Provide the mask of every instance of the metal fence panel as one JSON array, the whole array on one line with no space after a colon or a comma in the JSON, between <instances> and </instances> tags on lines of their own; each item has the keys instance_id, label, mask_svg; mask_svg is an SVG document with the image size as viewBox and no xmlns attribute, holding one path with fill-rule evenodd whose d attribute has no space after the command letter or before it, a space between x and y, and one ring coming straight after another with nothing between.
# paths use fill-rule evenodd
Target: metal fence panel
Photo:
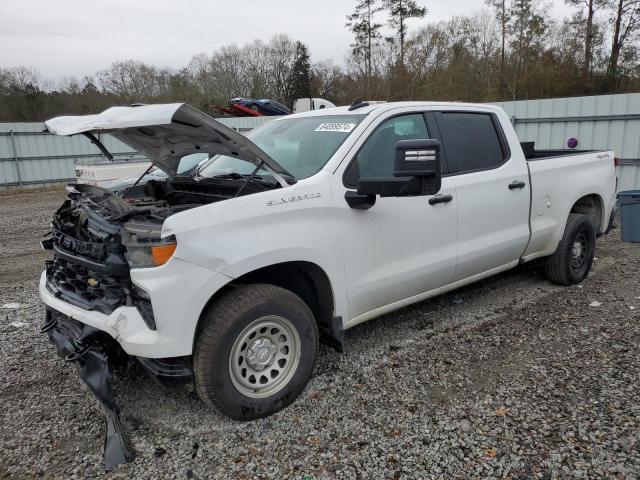
<instances>
[{"instance_id":1,"label":"metal fence panel","mask_svg":"<svg viewBox=\"0 0 640 480\"><path fill-rule=\"evenodd\" d=\"M621 164L618 168L618 190L640 189L640 93L626 94L505 102L495 103L503 108L512 119L517 133L521 141L535 141L538 148L547 149L556 149L567 148L567 139L577 138L579 149L613 149Z\"/></svg>"},{"instance_id":2,"label":"metal fence panel","mask_svg":"<svg viewBox=\"0 0 640 480\"><path fill-rule=\"evenodd\" d=\"M574 137L579 141L578 149L613 149L623 164L618 168L619 190L640 189L640 94L613 95L505 102L495 103L504 109L513 120L517 134L522 141L535 141L538 148L567 148L567 140ZM74 161L79 160L102 159L100 152L83 136L62 137L46 134L42 123L0 123L0 186L13 185L20 183L43 183L74 178ZM246 117L242 118L223 118L218 120L243 134L276 117ZM109 135L103 134L99 138L116 157L132 156L135 152Z\"/></svg>"},{"instance_id":3,"label":"metal fence panel","mask_svg":"<svg viewBox=\"0 0 640 480\"><path fill-rule=\"evenodd\" d=\"M44 123L0 123L0 187L25 184L35 184L66 181L75 178L75 161L85 162L93 160L100 161L103 157L99 150L84 136L78 135L67 137L48 134L44 131ZM129 147L108 134L99 134L98 138L115 157L144 158ZM250 117L248 118L232 118L218 119L224 124L243 134L275 117Z\"/></svg>"}]
</instances>

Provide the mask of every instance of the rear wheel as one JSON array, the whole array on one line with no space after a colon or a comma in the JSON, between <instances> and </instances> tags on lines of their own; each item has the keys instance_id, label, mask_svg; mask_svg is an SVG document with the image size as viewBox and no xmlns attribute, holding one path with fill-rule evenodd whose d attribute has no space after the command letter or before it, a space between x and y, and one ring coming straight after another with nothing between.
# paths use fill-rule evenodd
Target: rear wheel
<instances>
[{"instance_id":1,"label":"rear wheel","mask_svg":"<svg viewBox=\"0 0 640 480\"><path fill-rule=\"evenodd\" d=\"M194 372L197 392L206 403L237 419L246 420L267 416L288 405L301 393L311 377L317 355L318 337L316 322L307 305L292 292L272 285L255 284L236 288L217 301L205 314L194 354Z\"/></svg>"},{"instance_id":2,"label":"rear wheel","mask_svg":"<svg viewBox=\"0 0 640 480\"><path fill-rule=\"evenodd\" d=\"M586 215L572 213L569 216L564 233L555 253L545 260L545 272L547 277L556 284L567 285L579 283L586 278L591 268L595 254L595 244L596 240L595 229L592 219Z\"/></svg>"}]
</instances>

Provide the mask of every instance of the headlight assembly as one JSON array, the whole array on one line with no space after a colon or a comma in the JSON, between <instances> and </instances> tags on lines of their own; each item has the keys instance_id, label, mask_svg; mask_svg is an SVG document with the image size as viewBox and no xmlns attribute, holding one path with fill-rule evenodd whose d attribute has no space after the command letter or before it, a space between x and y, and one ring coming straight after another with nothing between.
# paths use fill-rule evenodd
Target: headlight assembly
<instances>
[{"instance_id":1,"label":"headlight assembly","mask_svg":"<svg viewBox=\"0 0 640 480\"><path fill-rule=\"evenodd\" d=\"M125 256L131 268L144 268L161 266L169 261L175 251L177 246L176 237L172 235L160 239L161 225L137 224L128 222L123 229L121 233L122 237L122 242L126 249Z\"/></svg>"}]
</instances>

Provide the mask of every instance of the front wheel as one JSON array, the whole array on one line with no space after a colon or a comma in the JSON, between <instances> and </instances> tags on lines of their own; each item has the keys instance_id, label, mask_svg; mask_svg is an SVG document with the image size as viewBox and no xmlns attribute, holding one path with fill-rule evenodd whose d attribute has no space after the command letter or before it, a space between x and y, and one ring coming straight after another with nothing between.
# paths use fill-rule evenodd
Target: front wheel
<instances>
[{"instance_id":1,"label":"front wheel","mask_svg":"<svg viewBox=\"0 0 640 480\"><path fill-rule=\"evenodd\" d=\"M555 252L545 260L545 272L547 277L556 284L569 285L579 283L586 278L591 268L595 254L595 247L596 237L593 222L588 215L570 213L563 236Z\"/></svg>"},{"instance_id":2,"label":"front wheel","mask_svg":"<svg viewBox=\"0 0 640 480\"><path fill-rule=\"evenodd\" d=\"M285 407L298 397L311 377L317 356L318 334L315 320L307 305L297 296L290 291L271 285L256 284L238 287L218 300L205 314L194 352L194 373L197 392L206 403L236 419L248 420L267 416Z\"/></svg>"}]
</instances>

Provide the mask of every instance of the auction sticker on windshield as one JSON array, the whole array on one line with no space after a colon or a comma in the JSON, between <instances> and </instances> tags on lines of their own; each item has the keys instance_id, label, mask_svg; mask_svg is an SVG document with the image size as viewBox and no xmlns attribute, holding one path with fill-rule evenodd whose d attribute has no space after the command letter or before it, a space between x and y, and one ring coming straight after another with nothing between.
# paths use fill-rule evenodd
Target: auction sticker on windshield
<instances>
[{"instance_id":1,"label":"auction sticker on windshield","mask_svg":"<svg viewBox=\"0 0 640 480\"><path fill-rule=\"evenodd\" d=\"M349 133L355 128L356 124L354 123L323 123L318 126L315 130L317 132L332 132L345 133Z\"/></svg>"}]
</instances>

